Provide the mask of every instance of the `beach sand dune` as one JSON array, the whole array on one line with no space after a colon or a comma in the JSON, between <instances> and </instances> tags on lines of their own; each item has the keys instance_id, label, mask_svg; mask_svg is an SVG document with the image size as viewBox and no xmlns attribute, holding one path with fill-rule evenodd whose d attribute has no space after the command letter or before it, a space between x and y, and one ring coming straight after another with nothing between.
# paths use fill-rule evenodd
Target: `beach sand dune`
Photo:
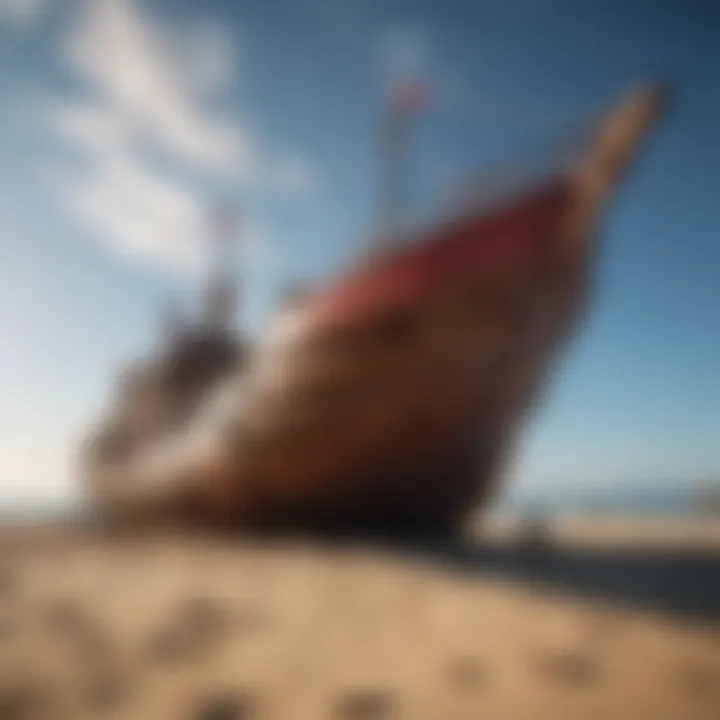
<instances>
[{"instance_id":1,"label":"beach sand dune","mask_svg":"<svg viewBox=\"0 0 720 720\"><path fill-rule=\"evenodd\" d=\"M335 718L353 720L384 718L487 718L514 720L545 718L714 719L720 716L720 625L710 612L663 612L622 596L574 593L571 586L543 583L543 572L502 574L500 557L513 557L514 569L557 565L550 548L519 548L506 539L488 549L478 548L474 563L456 562L461 553L387 549L160 533L124 538L87 530L48 528L0 530L0 718L203 718ZM702 571L718 567L720 559L709 550Z\"/></svg>"}]
</instances>

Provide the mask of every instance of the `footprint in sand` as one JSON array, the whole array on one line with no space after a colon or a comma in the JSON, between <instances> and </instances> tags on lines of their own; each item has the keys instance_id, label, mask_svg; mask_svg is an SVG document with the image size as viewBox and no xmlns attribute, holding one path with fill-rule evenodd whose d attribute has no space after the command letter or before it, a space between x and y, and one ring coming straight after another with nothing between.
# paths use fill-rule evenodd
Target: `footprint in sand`
<instances>
[{"instance_id":1,"label":"footprint in sand","mask_svg":"<svg viewBox=\"0 0 720 720\"><path fill-rule=\"evenodd\" d=\"M697 663L690 663L681 667L679 673L681 682L694 696L716 700L720 698L720 672L715 671L713 668Z\"/></svg>"},{"instance_id":2,"label":"footprint in sand","mask_svg":"<svg viewBox=\"0 0 720 720\"><path fill-rule=\"evenodd\" d=\"M464 692L471 692L476 691L485 684L486 678L486 674L485 669L477 659L471 656L465 655L459 655L450 659L446 668L446 676L451 685L457 689Z\"/></svg>"},{"instance_id":3,"label":"footprint in sand","mask_svg":"<svg viewBox=\"0 0 720 720\"><path fill-rule=\"evenodd\" d=\"M220 694L202 700L194 716L195 720L250 720L257 716L257 700L248 694Z\"/></svg>"},{"instance_id":4,"label":"footprint in sand","mask_svg":"<svg viewBox=\"0 0 720 720\"><path fill-rule=\"evenodd\" d=\"M165 662L197 659L218 640L226 636L233 629L234 619L230 611L222 602L208 598L196 597L188 600L182 604L169 624L159 628L148 637L145 649L148 656L155 661Z\"/></svg>"},{"instance_id":5,"label":"footprint in sand","mask_svg":"<svg viewBox=\"0 0 720 720\"><path fill-rule=\"evenodd\" d=\"M232 623L232 617L227 607L219 601L202 597L196 597L188 600L180 609L180 623L188 629L201 636L221 634L227 631Z\"/></svg>"},{"instance_id":6,"label":"footprint in sand","mask_svg":"<svg viewBox=\"0 0 720 720\"><path fill-rule=\"evenodd\" d=\"M88 680L85 689L86 701L91 710L98 712L113 710L120 706L131 695L131 686L128 679L118 674L112 673L102 673Z\"/></svg>"},{"instance_id":7,"label":"footprint in sand","mask_svg":"<svg viewBox=\"0 0 720 720\"><path fill-rule=\"evenodd\" d=\"M45 622L51 631L67 636L75 634L85 628L87 620L84 613L79 604L71 600L63 599L57 599L49 602L44 611Z\"/></svg>"},{"instance_id":8,"label":"footprint in sand","mask_svg":"<svg viewBox=\"0 0 720 720\"><path fill-rule=\"evenodd\" d=\"M394 717L396 713L396 697L391 691L383 690L363 690L348 692L337 698L334 710L334 716L342 720L383 720Z\"/></svg>"},{"instance_id":9,"label":"footprint in sand","mask_svg":"<svg viewBox=\"0 0 720 720\"><path fill-rule=\"evenodd\" d=\"M592 656L581 651L541 651L535 659L534 666L544 677L567 686L584 687L591 685L598 680L599 672L598 664Z\"/></svg>"},{"instance_id":10,"label":"footprint in sand","mask_svg":"<svg viewBox=\"0 0 720 720\"><path fill-rule=\"evenodd\" d=\"M32 682L19 679L3 682L0 686L0 719L5 720L21 720L32 717L46 717L43 711L48 711L49 699L46 692Z\"/></svg>"},{"instance_id":11,"label":"footprint in sand","mask_svg":"<svg viewBox=\"0 0 720 720\"><path fill-rule=\"evenodd\" d=\"M162 664L173 663L195 659L199 653L199 647L191 638L177 628L169 626L159 628L150 634L146 639L144 650L147 657L153 662Z\"/></svg>"}]
</instances>

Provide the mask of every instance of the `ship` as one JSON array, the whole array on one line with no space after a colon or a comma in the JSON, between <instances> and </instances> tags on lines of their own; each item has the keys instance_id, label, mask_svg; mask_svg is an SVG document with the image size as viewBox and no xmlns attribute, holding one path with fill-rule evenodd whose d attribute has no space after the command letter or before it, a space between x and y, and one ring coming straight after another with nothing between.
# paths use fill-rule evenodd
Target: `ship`
<instances>
[{"instance_id":1,"label":"ship","mask_svg":"<svg viewBox=\"0 0 720 720\"><path fill-rule=\"evenodd\" d=\"M493 499L527 420L540 401L562 353L588 310L602 219L610 201L666 100L665 89L648 85L625 95L591 121L581 148L543 172L532 174L509 189L494 176L467 193L454 211L416 230L399 230L389 221L363 254L331 278L291 292L256 338L240 337L232 326L233 278L217 277L208 287L205 317L198 323L169 328L163 345L149 360L123 373L113 406L82 446L81 480L91 503L107 520L191 524L249 530L298 529L332 533L361 532L421 536L455 535L469 516ZM384 194L392 198L392 182Z\"/></svg>"}]
</instances>

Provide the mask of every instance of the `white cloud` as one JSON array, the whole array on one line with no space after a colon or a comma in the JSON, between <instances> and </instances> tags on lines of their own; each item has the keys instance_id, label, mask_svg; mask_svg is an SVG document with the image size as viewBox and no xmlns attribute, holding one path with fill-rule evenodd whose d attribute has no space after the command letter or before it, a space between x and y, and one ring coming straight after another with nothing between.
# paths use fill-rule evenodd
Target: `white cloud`
<instances>
[{"instance_id":1,"label":"white cloud","mask_svg":"<svg viewBox=\"0 0 720 720\"><path fill-rule=\"evenodd\" d=\"M86 161L80 168L46 168L45 175L75 217L119 251L176 268L195 269L204 261L203 249L199 246L205 214L204 202L182 180L151 163L148 150L153 151L155 161L165 159L189 173L185 175L235 187L252 182L270 192L293 199L306 197L317 186L314 168L299 155L280 156L260 152L258 141L241 118L212 111L212 101L226 99L236 89L239 49L227 27L211 21L166 25L148 14L142 0L78 0L61 48L64 61L84 85L85 93L45 100L42 114L60 139Z\"/></svg>"},{"instance_id":2,"label":"white cloud","mask_svg":"<svg viewBox=\"0 0 720 720\"><path fill-rule=\"evenodd\" d=\"M56 134L87 161L80 169L47 168L45 174L73 215L119 251L185 270L197 269L204 259L198 238L202 236L203 203L178 177L163 173L149 161L148 149L157 151L187 170L199 172L216 181L237 183L249 180L254 160L250 133L238 118L223 117L209 111L206 97L227 91L235 71L230 35L222 28L205 23L195 36L192 26L176 33L145 13L139 0L80 0L61 48L65 61L87 88L83 95L46 100L44 113Z\"/></svg>"},{"instance_id":3,"label":"white cloud","mask_svg":"<svg viewBox=\"0 0 720 720\"><path fill-rule=\"evenodd\" d=\"M204 71L196 73L192 82L188 82L187 63L199 66L199 57L207 57L208 49L214 45L227 47L230 41L222 35L214 36L210 25L203 29L196 44L188 32L177 36L144 13L138 0L85 0L80 6L78 21L66 41L64 51L67 62L95 93L99 101L124 121L136 140L149 142L189 163L237 178L247 176L251 167L251 143L248 132L238 121L209 113L200 98L209 85L217 92L220 81L227 83L233 72L230 53L215 53ZM178 55L190 59L184 63L178 61Z\"/></svg>"},{"instance_id":4,"label":"white cloud","mask_svg":"<svg viewBox=\"0 0 720 720\"><path fill-rule=\"evenodd\" d=\"M88 228L121 252L169 265L177 269L191 270L197 262L199 251L190 244L191 230L197 231L200 208L198 199L183 186L144 163L132 142L132 128L127 118L98 103L68 100L46 104L46 112L56 131L86 161L82 170L71 172L62 167L45 168L44 176L72 213Z\"/></svg>"},{"instance_id":5,"label":"white cloud","mask_svg":"<svg viewBox=\"0 0 720 720\"><path fill-rule=\"evenodd\" d=\"M131 134L126 118L99 104L83 100L79 101L64 101L44 103L44 109L56 132L60 135L75 149L92 158L107 157L129 153L128 143Z\"/></svg>"},{"instance_id":6,"label":"white cloud","mask_svg":"<svg viewBox=\"0 0 720 720\"><path fill-rule=\"evenodd\" d=\"M89 174L73 179L56 180L55 185L71 210L90 228L109 241L117 249L128 254L152 260L179 270L194 271L201 267L204 257L200 240L204 211L202 204L198 198L179 184L139 163L131 156L116 156L98 164Z\"/></svg>"},{"instance_id":7,"label":"white cloud","mask_svg":"<svg viewBox=\"0 0 720 720\"><path fill-rule=\"evenodd\" d=\"M28 27L38 20L48 5L48 0L0 0L0 21L5 21L15 27Z\"/></svg>"}]
</instances>

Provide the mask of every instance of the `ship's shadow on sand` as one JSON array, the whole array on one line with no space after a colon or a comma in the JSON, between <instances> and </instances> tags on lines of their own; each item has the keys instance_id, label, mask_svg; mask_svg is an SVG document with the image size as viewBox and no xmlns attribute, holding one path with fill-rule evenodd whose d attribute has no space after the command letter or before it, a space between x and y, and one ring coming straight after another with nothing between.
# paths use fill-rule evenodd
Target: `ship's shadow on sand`
<instances>
[{"instance_id":1,"label":"ship's shadow on sand","mask_svg":"<svg viewBox=\"0 0 720 720\"><path fill-rule=\"evenodd\" d=\"M673 552L655 550L597 549L562 547L547 543L476 543L452 541L391 543L390 550L414 561L429 562L455 572L459 571L480 578L497 578L559 591L569 596L627 606L720 623L720 553L700 550L681 550Z\"/></svg>"}]
</instances>

